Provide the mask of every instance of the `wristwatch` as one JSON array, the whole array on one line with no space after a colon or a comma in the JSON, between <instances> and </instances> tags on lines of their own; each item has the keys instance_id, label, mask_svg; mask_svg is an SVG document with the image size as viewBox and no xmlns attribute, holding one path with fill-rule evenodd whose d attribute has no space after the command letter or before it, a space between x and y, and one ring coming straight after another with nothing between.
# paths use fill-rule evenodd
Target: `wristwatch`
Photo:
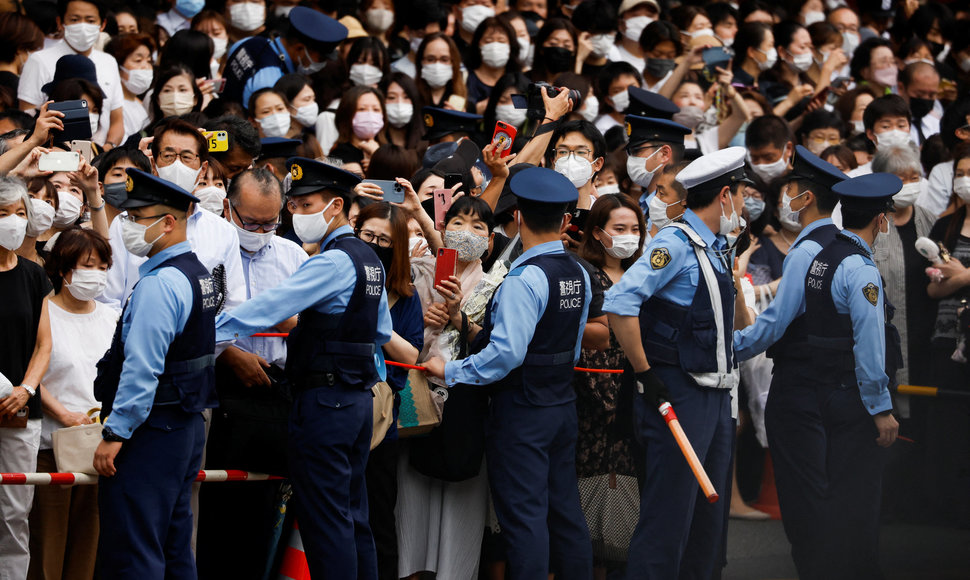
<instances>
[{"instance_id":1,"label":"wristwatch","mask_svg":"<svg viewBox=\"0 0 970 580\"><path fill-rule=\"evenodd\" d=\"M105 426L102 429L102 440L109 442L125 442L126 440L118 435L111 431L109 427Z\"/></svg>"},{"instance_id":2,"label":"wristwatch","mask_svg":"<svg viewBox=\"0 0 970 580\"><path fill-rule=\"evenodd\" d=\"M31 397L35 396L36 392L35 388L27 384L26 384L19 385L26 390Z\"/></svg>"}]
</instances>

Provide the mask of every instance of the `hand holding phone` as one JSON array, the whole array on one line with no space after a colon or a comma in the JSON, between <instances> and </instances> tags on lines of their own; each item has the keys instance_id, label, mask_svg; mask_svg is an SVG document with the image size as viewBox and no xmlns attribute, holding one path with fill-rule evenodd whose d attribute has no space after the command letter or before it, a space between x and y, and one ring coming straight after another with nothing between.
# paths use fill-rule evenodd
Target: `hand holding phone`
<instances>
[{"instance_id":1,"label":"hand holding phone","mask_svg":"<svg viewBox=\"0 0 970 580\"><path fill-rule=\"evenodd\" d=\"M435 228L439 231L443 231L445 227L445 217L453 202L453 193L451 189L435 189L432 195L435 218Z\"/></svg>"},{"instance_id":2,"label":"hand holding phone","mask_svg":"<svg viewBox=\"0 0 970 580\"><path fill-rule=\"evenodd\" d=\"M458 253L456 249L443 248L439 248L437 253L434 277L434 286L441 285L443 281L449 280L450 277L456 275Z\"/></svg>"},{"instance_id":3,"label":"hand holding phone","mask_svg":"<svg viewBox=\"0 0 970 580\"><path fill-rule=\"evenodd\" d=\"M54 151L42 154L38 163L38 170L42 172L73 172L78 170L80 166L80 154L76 151L62 152L64 151Z\"/></svg>"},{"instance_id":4,"label":"hand holding phone","mask_svg":"<svg viewBox=\"0 0 970 580\"><path fill-rule=\"evenodd\" d=\"M492 143L501 154L502 159L506 157L511 153L511 149L518 130L514 126L502 121L497 121L493 134Z\"/></svg>"},{"instance_id":5,"label":"hand holding phone","mask_svg":"<svg viewBox=\"0 0 970 580\"><path fill-rule=\"evenodd\" d=\"M380 186L383 193L383 200L392 203L403 203L405 196L405 191L402 185L392 180L371 180L369 179L364 182Z\"/></svg>"}]
</instances>

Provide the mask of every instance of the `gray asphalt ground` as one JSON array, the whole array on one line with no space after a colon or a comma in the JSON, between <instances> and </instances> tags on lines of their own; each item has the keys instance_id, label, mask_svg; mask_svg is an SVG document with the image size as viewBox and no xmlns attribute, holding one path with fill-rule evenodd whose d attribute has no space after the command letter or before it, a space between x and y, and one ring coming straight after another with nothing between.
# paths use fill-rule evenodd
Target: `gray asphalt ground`
<instances>
[{"instance_id":1,"label":"gray asphalt ground","mask_svg":"<svg viewBox=\"0 0 970 580\"><path fill-rule=\"evenodd\" d=\"M882 525L880 545L882 569L887 580L970 580L970 531L948 527L894 523ZM729 524L728 547L728 564L722 576L723 580L777 580L798 578L789 552L790 548L780 521L752 522L732 519Z\"/></svg>"}]
</instances>

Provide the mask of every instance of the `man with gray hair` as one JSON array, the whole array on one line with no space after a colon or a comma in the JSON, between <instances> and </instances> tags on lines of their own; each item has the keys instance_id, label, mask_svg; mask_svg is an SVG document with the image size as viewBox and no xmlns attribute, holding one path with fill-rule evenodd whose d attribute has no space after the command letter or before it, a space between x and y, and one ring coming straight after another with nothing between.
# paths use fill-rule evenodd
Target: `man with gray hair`
<instances>
[{"instance_id":1,"label":"man with gray hair","mask_svg":"<svg viewBox=\"0 0 970 580\"><path fill-rule=\"evenodd\" d=\"M287 380L283 372L287 355L285 339L276 337L241 337L219 356L216 375L221 408L214 412L207 446L206 467L217 469L233 468L278 474L285 473L285 445L286 421L291 403ZM280 482L246 482L216 489L201 489L198 560L200 576L248 576L266 566ZM283 203L282 183L267 168L246 169L232 180L224 204L223 215L238 232L247 300L277 286L294 273L309 256L298 244L276 235ZM288 333L297 323L295 317L278 324L271 332ZM254 511L238 510L240 505L251 506Z\"/></svg>"},{"instance_id":2,"label":"man with gray hair","mask_svg":"<svg viewBox=\"0 0 970 580\"><path fill-rule=\"evenodd\" d=\"M932 62L918 61L907 65L899 74L899 94L907 103L912 113L911 134L912 140L921 145L930 137L940 132L940 123L943 113L943 108L937 99L937 94L939 90L940 76Z\"/></svg>"}]
</instances>

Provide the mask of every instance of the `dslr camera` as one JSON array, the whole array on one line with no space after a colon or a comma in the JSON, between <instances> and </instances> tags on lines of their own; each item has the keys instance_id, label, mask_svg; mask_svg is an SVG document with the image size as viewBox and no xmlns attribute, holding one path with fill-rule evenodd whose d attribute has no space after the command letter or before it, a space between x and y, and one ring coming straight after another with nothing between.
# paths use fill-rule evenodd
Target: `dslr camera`
<instances>
[{"instance_id":1,"label":"dslr camera","mask_svg":"<svg viewBox=\"0 0 970 580\"><path fill-rule=\"evenodd\" d=\"M570 101L572 101L574 109L582 100L581 94L576 89L562 89L554 87L548 83L544 82L537 82L530 85L527 90L526 98L527 118L535 120L542 120L545 116L545 112L542 89L546 89L549 96L555 98L562 90L567 90Z\"/></svg>"}]
</instances>

